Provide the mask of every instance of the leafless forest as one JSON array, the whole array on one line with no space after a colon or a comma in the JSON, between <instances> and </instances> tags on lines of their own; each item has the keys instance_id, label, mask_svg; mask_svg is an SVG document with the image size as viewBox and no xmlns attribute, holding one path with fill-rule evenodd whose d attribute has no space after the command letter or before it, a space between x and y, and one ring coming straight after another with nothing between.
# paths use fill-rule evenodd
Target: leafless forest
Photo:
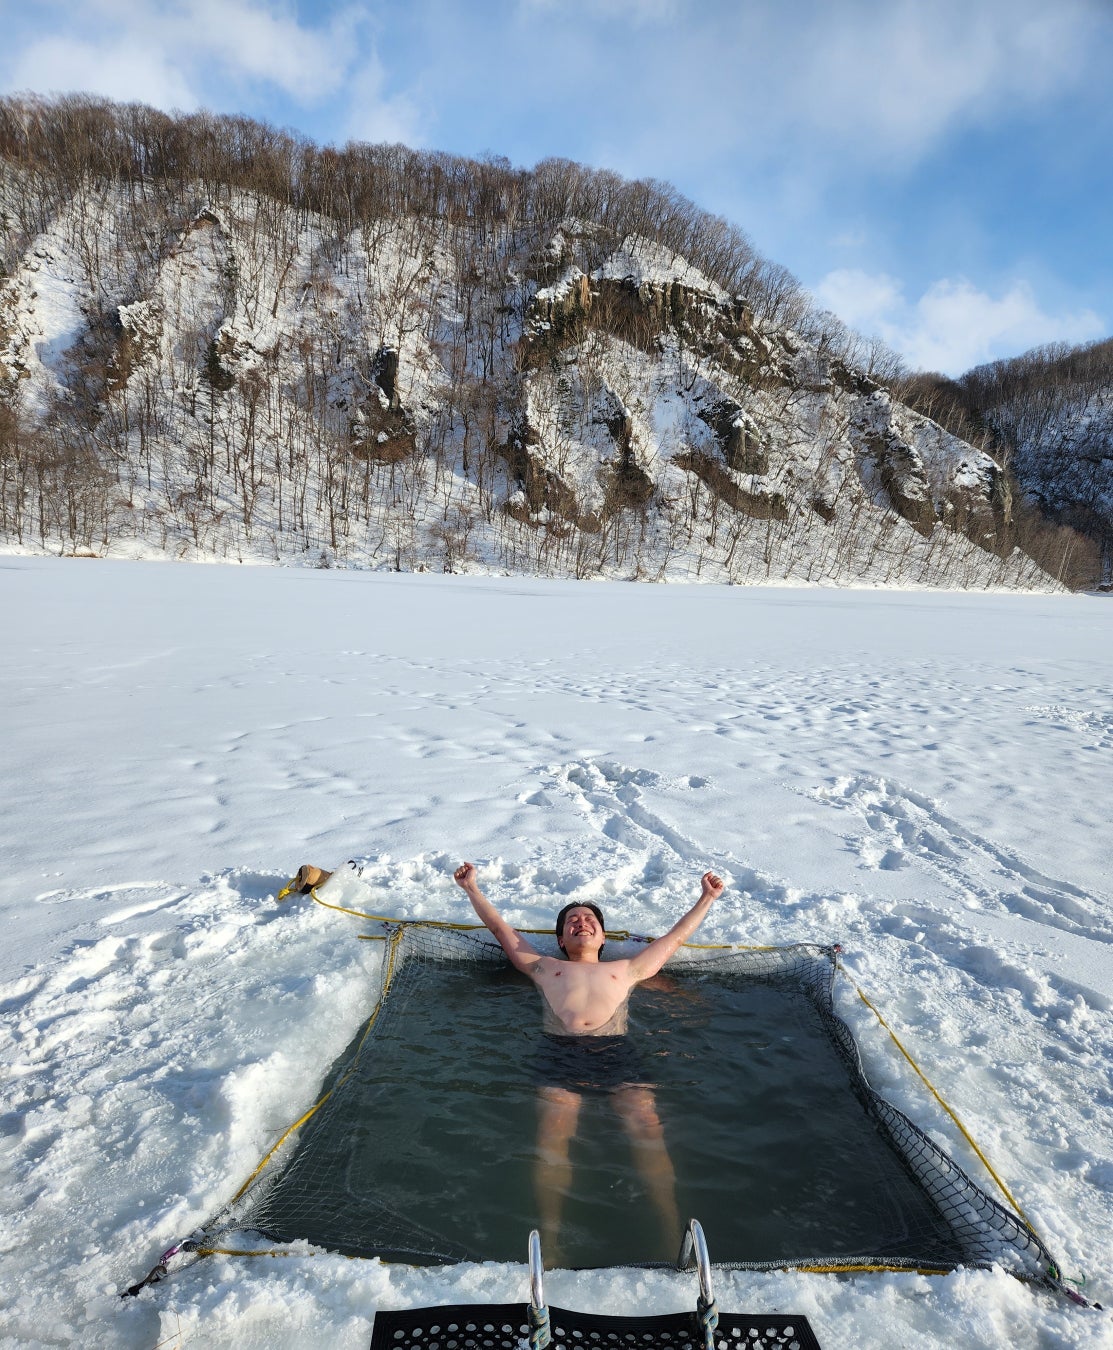
<instances>
[{"instance_id":1,"label":"leafless forest","mask_svg":"<svg viewBox=\"0 0 1113 1350\"><path fill-rule=\"evenodd\" d=\"M379 144L324 148L247 119L162 112L77 98L0 100L0 536L11 546L65 553L152 553L168 556L639 578L1091 587L1102 581L1112 538L1109 375L1113 344L1036 353L952 380L906 372L894 354L819 310L786 269L758 255L741 232L669 188L554 159L528 169Z\"/></svg>"}]
</instances>

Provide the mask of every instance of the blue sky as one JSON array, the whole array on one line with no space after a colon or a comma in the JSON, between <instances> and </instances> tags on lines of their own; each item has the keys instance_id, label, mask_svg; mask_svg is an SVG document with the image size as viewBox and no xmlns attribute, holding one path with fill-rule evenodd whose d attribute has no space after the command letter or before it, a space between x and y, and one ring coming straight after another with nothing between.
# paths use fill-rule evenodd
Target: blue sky
<instances>
[{"instance_id":1,"label":"blue sky","mask_svg":"<svg viewBox=\"0 0 1113 1350\"><path fill-rule=\"evenodd\" d=\"M1106 0L459 0L1 0L0 90L44 93L81 90L162 107L240 112L299 130L320 143L384 139L469 155L491 152L528 166L551 154L672 183L696 202L742 228L762 253L788 267L824 304L862 332L880 334L914 366L957 374L975 364L1053 341L1081 342L1113 334L1113 95L1113 4Z\"/></svg>"}]
</instances>

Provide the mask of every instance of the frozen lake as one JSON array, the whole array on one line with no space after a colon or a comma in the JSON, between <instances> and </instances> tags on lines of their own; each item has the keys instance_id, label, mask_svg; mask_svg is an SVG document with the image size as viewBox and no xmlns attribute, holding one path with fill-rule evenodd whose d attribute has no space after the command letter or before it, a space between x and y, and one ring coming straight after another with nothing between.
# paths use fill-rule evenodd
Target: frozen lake
<instances>
[{"instance_id":1,"label":"frozen lake","mask_svg":"<svg viewBox=\"0 0 1113 1350\"><path fill-rule=\"evenodd\" d=\"M124 1305L114 1295L221 1205L301 1109L365 1015L374 959L356 921L298 898L276 907L272 895L303 860L329 867L358 856L386 914L471 920L450 871L465 856L478 863L487 893L515 924L541 927L567 899L594 899L614 926L661 932L697 897L700 871L713 866L729 883L700 934L711 942L841 941L848 972L876 1002L995 1164L1070 1277L1087 1273L1089 1295L1109 1305L1108 1235L1113 1227L1113 983L1109 808L1113 778L1113 600L1074 596L664 586L23 558L0 558L0 602L11 639L0 674L3 879L3 1237L6 1271L0 1327L12 1344L91 1344L366 1345L375 1306L524 1297L524 1268L513 1264L417 1270L306 1253L277 1261L211 1257ZM722 1275L720 1306L804 1312L824 1345L1110 1345L1110 1321L989 1271L938 1279L893 1274L839 1279L790 1273ZM847 984L839 1008L855 1030L872 1084L937 1137L982 1182L985 1174ZM694 1302L694 1283L665 1273L552 1274L552 1302L609 1312L677 1311Z\"/></svg>"}]
</instances>

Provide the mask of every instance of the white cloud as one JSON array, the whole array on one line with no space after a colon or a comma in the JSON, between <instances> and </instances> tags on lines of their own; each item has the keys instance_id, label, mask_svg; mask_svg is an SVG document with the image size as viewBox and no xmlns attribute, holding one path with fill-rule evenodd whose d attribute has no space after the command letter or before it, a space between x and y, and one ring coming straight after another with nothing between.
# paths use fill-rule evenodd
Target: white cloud
<instances>
[{"instance_id":1,"label":"white cloud","mask_svg":"<svg viewBox=\"0 0 1113 1350\"><path fill-rule=\"evenodd\" d=\"M381 62L373 55L362 63L362 67L347 84L345 102L348 110L343 133L349 140L418 146L427 144L429 128L422 107L414 96L406 93L391 95L386 94L386 78Z\"/></svg>"},{"instance_id":2,"label":"white cloud","mask_svg":"<svg viewBox=\"0 0 1113 1350\"><path fill-rule=\"evenodd\" d=\"M813 291L817 299L851 327L868 332L878 332L880 324L888 322L894 311L904 305L899 283L887 274L869 274L860 270L846 268L830 272Z\"/></svg>"},{"instance_id":3,"label":"white cloud","mask_svg":"<svg viewBox=\"0 0 1113 1350\"><path fill-rule=\"evenodd\" d=\"M516 0L519 13L528 18L534 14L557 14L570 20L582 21L586 19L619 19L635 25L661 23L677 17L684 6L684 0Z\"/></svg>"},{"instance_id":4,"label":"white cloud","mask_svg":"<svg viewBox=\"0 0 1113 1350\"><path fill-rule=\"evenodd\" d=\"M1106 327L1101 317L1091 309L1050 311L1040 304L1028 282L1018 281L996 297L962 279L938 279L915 301L908 302L898 281L886 274L873 274L854 269L840 269L829 273L813 291L819 301L852 327L869 335L877 335L902 355L913 369L932 370L956 376L976 365L1053 341L1082 342L1102 336Z\"/></svg>"},{"instance_id":5,"label":"white cloud","mask_svg":"<svg viewBox=\"0 0 1113 1350\"><path fill-rule=\"evenodd\" d=\"M930 6L907 0L886 4L862 3L820 7L802 32L798 62L785 61L783 28L771 32L770 47L780 49L770 69L788 80L784 108L788 119L815 130L823 141L858 145L865 154L881 160L893 155L920 155L958 120L980 120L1039 100L1069 84L1085 57L1087 40L1095 26L1095 8L1085 0L1061 0L1051 11L1042 0L987 0L972 6L965 0L934 0Z\"/></svg>"},{"instance_id":6,"label":"white cloud","mask_svg":"<svg viewBox=\"0 0 1113 1350\"><path fill-rule=\"evenodd\" d=\"M12 67L8 83L11 88L43 93L79 91L123 102L141 102L165 108L193 109L199 101L197 92L188 75L156 45L130 38L96 41L85 40L75 37L50 37L34 43L23 51Z\"/></svg>"},{"instance_id":7,"label":"white cloud","mask_svg":"<svg viewBox=\"0 0 1113 1350\"><path fill-rule=\"evenodd\" d=\"M568 151L638 175L677 176L694 161L717 166L742 152L751 172L773 170L779 183L791 169L816 184L853 167L885 170L909 168L958 125L1007 115L1067 88L1092 66L1113 28L1103 0L936 0L796 0L553 0L407 0L403 19L387 0L341 0L333 7L275 0L35 0L6 31L7 55L0 55L0 84L9 88L78 88L170 106L256 107L258 92L280 94L302 109L338 98L350 109L350 124L336 130L363 137L421 139L449 117L453 92L467 90L491 109L544 128L563 119L575 143ZM403 34L404 66L392 65L385 80L379 58L394 34ZM64 61L47 30L68 42Z\"/></svg>"},{"instance_id":8,"label":"white cloud","mask_svg":"<svg viewBox=\"0 0 1113 1350\"><path fill-rule=\"evenodd\" d=\"M347 24L314 29L299 24L296 18L276 10L275 6L253 0L188 0L170 10L162 30L184 50L195 52L200 59L214 59L237 77L271 82L301 104L310 103L335 91L352 59Z\"/></svg>"},{"instance_id":9,"label":"white cloud","mask_svg":"<svg viewBox=\"0 0 1113 1350\"><path fill-rule=\"evenodd\" d=\"M957 130L1000 123L1102 76L1099 67L1113 37L1113 15L1107 5L1086 0L986 0L838 0L802 0L789 4L687 0L670 23L633 26L624 44L609 47L606 73L591 61L603 38L599 24L576 9L574 33L580 54L560 63L560 78L569 98L591 78L584 92L601 108L598 121L609 152L638 173L654 163L712 162L741 153L754 169L804 173L814 184L854 168L889 176L912 168ZM542 34L549 7L534 8L536 37Z\"/></svg>"},{"instance_id":10,"label":"white cloud","mask_svg":"<svg viewBox=\"0 0 1113 1350\"><path fill-rule=\"evenodd\" d=\"M124 101L143 101L165 108L190 108L204 102L224 108L257 92L279 93L304 108L337 94L359 60L359 10L340 9L326 23L302 24L291 7L274 0L86 0L59 0L41 7L39 23L25 22L23 43L13 34L7 60L0 61L3 84L13 89L80 90ZM66 36L38 36L46 27Z\"/></svg>"}]
</instances>

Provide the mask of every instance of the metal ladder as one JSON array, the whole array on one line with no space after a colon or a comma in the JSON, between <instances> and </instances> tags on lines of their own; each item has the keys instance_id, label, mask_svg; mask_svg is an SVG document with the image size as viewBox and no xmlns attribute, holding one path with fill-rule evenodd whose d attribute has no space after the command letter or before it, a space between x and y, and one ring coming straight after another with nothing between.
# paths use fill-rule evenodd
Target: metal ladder
<instances>
[{"instance_id":1,"label":"metal ladder","mask_svg":"<svg viewBox=\"0 0 1113 1350\"><path fill-rule=\"evenodd\" d=\"M694 1261L698 1273L699 1291L697 1302L697 1315L703 1335L704 1350L715 1350L714 1334L718 1323L718 1311L713 1292L710 1260L704 1232L697 1219L691 1218L688 1224L676 1262L676 1270L683 1271L690 1269ZM544 1274L541 1238L537 1229L529 1233L528 1252L530 1299L528 1310L530 1350L547 1350L551 1343L550 1315L544 1296Z\"/></svg>"},{"instance_id":2,"label":"metal ladder","mask_svg":"<svg viewBox=\"0 0 1113 1350\"><path fill-rule=\"evenodd\" d=\"M752 1350L821 1350L805 1317L777 1312L745 1314L718 1311L713 1292L710 1260L702 1226L694 1219L690 1221L675 1265L678 1270L698 1269L699 1286L695 1317L691 1312L630 1316L617 1316L578 1312L546 1304L541 1241L537 1230L530 1232L528 1247L529 1303L505 1304L472 1304L378 1311L374 1319L371 1350L514 1350L604 1350L635 1344L643 1350L715 1350L745 1346Z\"/></svg>"}]
</instances>

